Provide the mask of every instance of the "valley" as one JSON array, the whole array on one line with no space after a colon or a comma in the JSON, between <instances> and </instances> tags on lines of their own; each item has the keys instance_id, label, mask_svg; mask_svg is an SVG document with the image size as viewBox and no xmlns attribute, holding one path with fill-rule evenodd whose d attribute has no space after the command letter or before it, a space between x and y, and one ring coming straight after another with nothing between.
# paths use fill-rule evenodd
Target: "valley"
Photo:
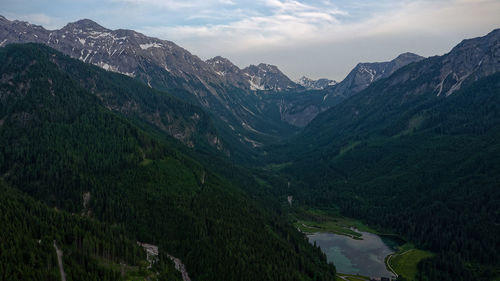
<instances>
[{"instance_id":1,"label":"valley","mask_svg":"<svg viewBox=\"0 0 500 281\"><path fill-rule=\"evenodd\" d=\"M388 62L358 63L342 81L302 78L295 83L274 65L263 63L241 68L220 55L205 61L174 43L124 29L110 30L89 19L75 21L55 30L0 16L0 222L5 231L0 231L0 280L294 280L301 281L362 280L384 277L400 280L496 280L500 275L500 101L500 28L483 36L462 41L443 56L424 57L404 52Z\"/></svg>"}]
</instances>

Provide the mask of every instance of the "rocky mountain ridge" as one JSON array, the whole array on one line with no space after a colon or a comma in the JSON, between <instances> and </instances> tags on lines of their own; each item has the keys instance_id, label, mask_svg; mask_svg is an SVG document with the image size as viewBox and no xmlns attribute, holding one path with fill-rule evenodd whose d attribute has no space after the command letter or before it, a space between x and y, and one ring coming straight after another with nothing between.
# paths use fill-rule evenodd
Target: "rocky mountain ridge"
<instances>
[{"instance_id":1,"label":"rocky mountain ridge","mask_svg":"<svg viewBox=\"0 0 500 281\"><path fill-rule=\"evenodd\" d=\"M329 82L325 85L328 80L323 82L324 87L313 92L307 92L310 96L309 101L314 100L314 102L305 102L303 97L292 99L283 99L283 106L284 110L281 111L282 118L291 124L302 128L309 124L318 114L326 110L357 93L365 89L373 83L383 78L388 77L402 67L414 62L420 61L423 57L410 53L403 53L391 61L385 62L363 63L358 63L354 69L349 72L345 79L338 83L334 83L335 81ZM320 88L319 84L322 79L316 81L303 77L298 83L307 88Z\"/></svg>"},{"instance_id":2,"label":"rocky mountain ridge","mask_svg":"<svg viewBox=\"0 0 500 281\"><path fill-rule=\"evenodd\" d=\"M8 20L1 16L0 21L0 47L12 43L42 43L72 57L101 67L107 70L121 73L136 78L153 88L168 92L181 99L201 106L214 118L216 128L228 138L233 147L231 150L251 149L270 139L282 138L296 130L285 121L276 118L271 119L262 112L259 107L260 92L274 92L284 89L300 88L274 66L262 64L241 70L228 60L213 59L206 62L170 41L149 37L135 31L122 29L112 30L105 28L90 20L86 19L71 23L58 30L47 30L42 27L25 22ZM215 63L215 61L224 61L224 66Z\"/></svg>"},{"instance_id":3,"label":"rocky mountain ridge","mask_svg":"<svg viewBox=\"0 0 500 281\"><path fill-rule=\"evenodd\" d=\"M420 61L424 57L411 53L403 53L392 60L385 62L359 63L350 71L346 78L334 86L329 88L328 94L325 97L325 102L328 102L332 96L341 96L346 98L365 89L372 83L380 79L388 77L394 73L394 72L402 67L414 62Z\"/></svg>"},{"instance_id":4,"label":"rocky mountain ridge","mask_svg":"<svg viewBox=\"0 0 500 281\"><path fill-rule=\"evenodd\" d=\"M337 84L338 83L337 81L324 78L318 79L319 80L314 80L304 76L303 76L297 80L296 83L300 85L309 90L322 90L329 86L333 86Z\"/></svg>"},{"instance_id":5,"label":"rocky mountain ridge","mask_svg":"<svg viewBox=\"0 0 500 281\"><path fill-rule=\"evenodd\" d=\"M135 31L122 29L112 30L103 27L91 20L86 19L71 23L59 30L47 30L42 27L19 21L10 21L0 16L0 47L10 43L24 43L28 42L43 43L64 53L85 62L97 65L107 70L121 73L136 78L153 88L166 91L181 99L201 106L214 118L216 127L235 148L229 150L241 149L249 151L273 140L278 140L293 134L306 125L320 113L378 80L388 76L404 65L422 59L417 55L406 53L389 62L377 63L360 63L340 84L328 79L312 80L304 77L297 83L293 82L275 66L262 63L241 69L229 60L220 56L204 61L172 42L146 36Z\"/></svg>"}]
</instances>

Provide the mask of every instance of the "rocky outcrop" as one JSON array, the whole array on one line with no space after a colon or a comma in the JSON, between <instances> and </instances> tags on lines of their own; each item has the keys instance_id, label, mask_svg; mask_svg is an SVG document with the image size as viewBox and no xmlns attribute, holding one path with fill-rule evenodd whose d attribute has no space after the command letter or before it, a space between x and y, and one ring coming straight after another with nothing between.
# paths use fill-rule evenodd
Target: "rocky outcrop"
<instances>
[{"instance_id":1,"label":"rocky outcrop","mask_svg":"<svg viewBox=\"0 0 500 281\"><path fill-rule=\"evenodd\" d=\"M326 88L327 87L336 85L337 83L336 81L323 78L321 79L315 80L302 76L296 83L308 90L322 90Z\"/></svg>"}]
</instances>

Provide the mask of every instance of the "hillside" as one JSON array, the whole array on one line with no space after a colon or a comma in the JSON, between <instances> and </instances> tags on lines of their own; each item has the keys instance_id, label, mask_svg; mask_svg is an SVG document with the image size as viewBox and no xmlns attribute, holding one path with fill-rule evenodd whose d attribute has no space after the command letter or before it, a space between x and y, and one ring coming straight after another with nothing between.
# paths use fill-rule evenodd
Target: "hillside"
<instances>
[{"instance_id":1,"label":"hillside","mask_svg":"<svg viewBox=\"0 0 500 281\"><path fill-rule=\"evenodd\" d=\"M234 179L228 180L218 175L189 156L176 149L176 141L153 130L140 129L134 124L137 117L110 110L105 101L80 81L92 81L95 67L72 61L58 52L42 45L29 44L25 45L11 45L0 49L1 74L5 82L1 83L0 171L7 184L48 205L69 213L84 214L107 224L121 226L133 240L159 245L160 255L168 253L181 259L186 266L192 280L255 280L261 278L272 280L334 280L335 268L326 263L324 255L310 244L276 212L276 207L266 206L247 194ZM250 183L256 182L241 175L239 181ZM75 80L74 73L84 74Z\"/></svg>"},{"instance_id":2,"label":"hillside","mask_svg":"<svg viewBox=\"0 0 500 281\"><path fill-rule=\"evenodd\" d=\"M334 207L347 215L362 219L371 225L395 232L424 248L440 253L437 257L422 264L420 280L488 280L498 275L499 257L496 250L500 242L499 213L500 192L498 188L500 165L499 159L500 151L500 113L499 109L500 78L497 52L499 31L495 30L486 36L464 41L444 56L429 58L402 68L387 78L374 83L365 90L321 114L294 140L286 146L275 148L274 159L289 164L283 171L295 177L294 199L313 206ZM293 155L286 159L283 155Z\"/></svg>"},{"instance_id":3,"label":"hillside","mask_svg":"<svg viewBox=\"0 0 500 281\"><path fill-rule=\"evenodd\" d=\"M264 115L259 106L260 96L282 90L290 91L300 87L283 74L276 66L261 64L241 70L228 60L218 57L206 62L173 42L147 36L132 30L110 30L91 20L85 19L70 23L58 30L47 30L43 27L20 21L12 21L0 16L0 47L12 43L37 43L44 44L80 61L93 64L107 70L130 76L154 89L166 91L184 101L202 107L212 118L213 124L225 140L225 151L221 153L241 162L256 161L250 156L255 155L255 148L294 134L298 129L274 115Z\"/></svg>"}]
</instances>

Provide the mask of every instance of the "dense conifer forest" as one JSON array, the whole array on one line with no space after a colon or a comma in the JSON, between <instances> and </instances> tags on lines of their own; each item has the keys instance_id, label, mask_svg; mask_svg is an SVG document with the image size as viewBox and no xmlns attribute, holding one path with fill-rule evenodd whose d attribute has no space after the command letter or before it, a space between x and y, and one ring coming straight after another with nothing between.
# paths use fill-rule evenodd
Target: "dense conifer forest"
<instances>
[{"instance_id":1,"label":"dense conifer forest","mask_svg":"<svg viewBox=\"0 0 500 281\"><path fill-rule=\"evenodd\" d=\"M280 159L281 155L292 155L283 151L294 150L292 164L285 167L282 172L293 176L297 181L293 186L296 199L310 206L329 208L335 207L345 215L361 219L369 225L389 232L393 232L425 249L437 252L437 257L421 262L419 280L490 280L499 274L500 257L499 252L500 240L500 190L499 186L500 156L500 74L494 74L471 84L448 97L437 97L431 92L413 96L403 96L399 93L411 91L413 85L403 85L395 89L388 86L390 81L382 80L357 95L317 117L302 135L286 146L276 148L275 159Z\"/></svg>"},{"instance_id":2,"label":"dense conifer forest","mask_svg":"<svg viewBox=\"0 0 500 281\"><path fill-rule=\"evenodd\" d=\"M325 256L318 248L314 247L277 212L281 208L269 206L255 199L238 186L238 181L255 181L242 175L229 180L211 171L189 156L176 149L178 142L167 136L157 137L158 130L145 131L137 126L136 119L109 110L101 99L68 74L66 63L71 59L43 45L28 44L24 45L10 45L0 50L1 72L7 81L1 84L0 171L7 184L40 202L28 201L39 206L43 204L59 209L48 214L69 219L60 233L50 233L50 227L43 225L44 232L18 236L22 240L29 240L29 245L34 245L42 236L44 250L51 246L53 239L72 246L75 258L68 261L67 269L77 275L92 267L93 276L105 276L110 279L121 278L116 270L107 270L98 262L102 258L112 263L122 259L132 266L145 254L139 252L133 242L138 241L159 245L163 266L157 271L170 276L172 267L164 258L167 253L180 258L186 265L193 280L257 280L262 278L276 280L334 280L335 267L326 263ZM97 250L78 246L89 239L78 228L80 223L97 220L100 227L94 243L101 243ZM97 72L106 79L115 79L115 74L75 61L73 67L80 68L79 73ZM56 276L54 254L47 252L32 261L45 260L51 267L36 274ZM17 228L14 224L8 228L21 234L28 226ZM15 205L1 205L17 216ZM121 236L106 236L116 227ZM14 272L21 271L16 263L8 264ZM4 247L16 252L17 247L8 244ZM87 206L83 200L86 193L90 198ZM106 249L109 243L115 250ZM128 83L137 83L126 77ZM81 214L92 219L80 218ZM64 229L75 231L67 234Z\"/></svg>"}]
</instances>

